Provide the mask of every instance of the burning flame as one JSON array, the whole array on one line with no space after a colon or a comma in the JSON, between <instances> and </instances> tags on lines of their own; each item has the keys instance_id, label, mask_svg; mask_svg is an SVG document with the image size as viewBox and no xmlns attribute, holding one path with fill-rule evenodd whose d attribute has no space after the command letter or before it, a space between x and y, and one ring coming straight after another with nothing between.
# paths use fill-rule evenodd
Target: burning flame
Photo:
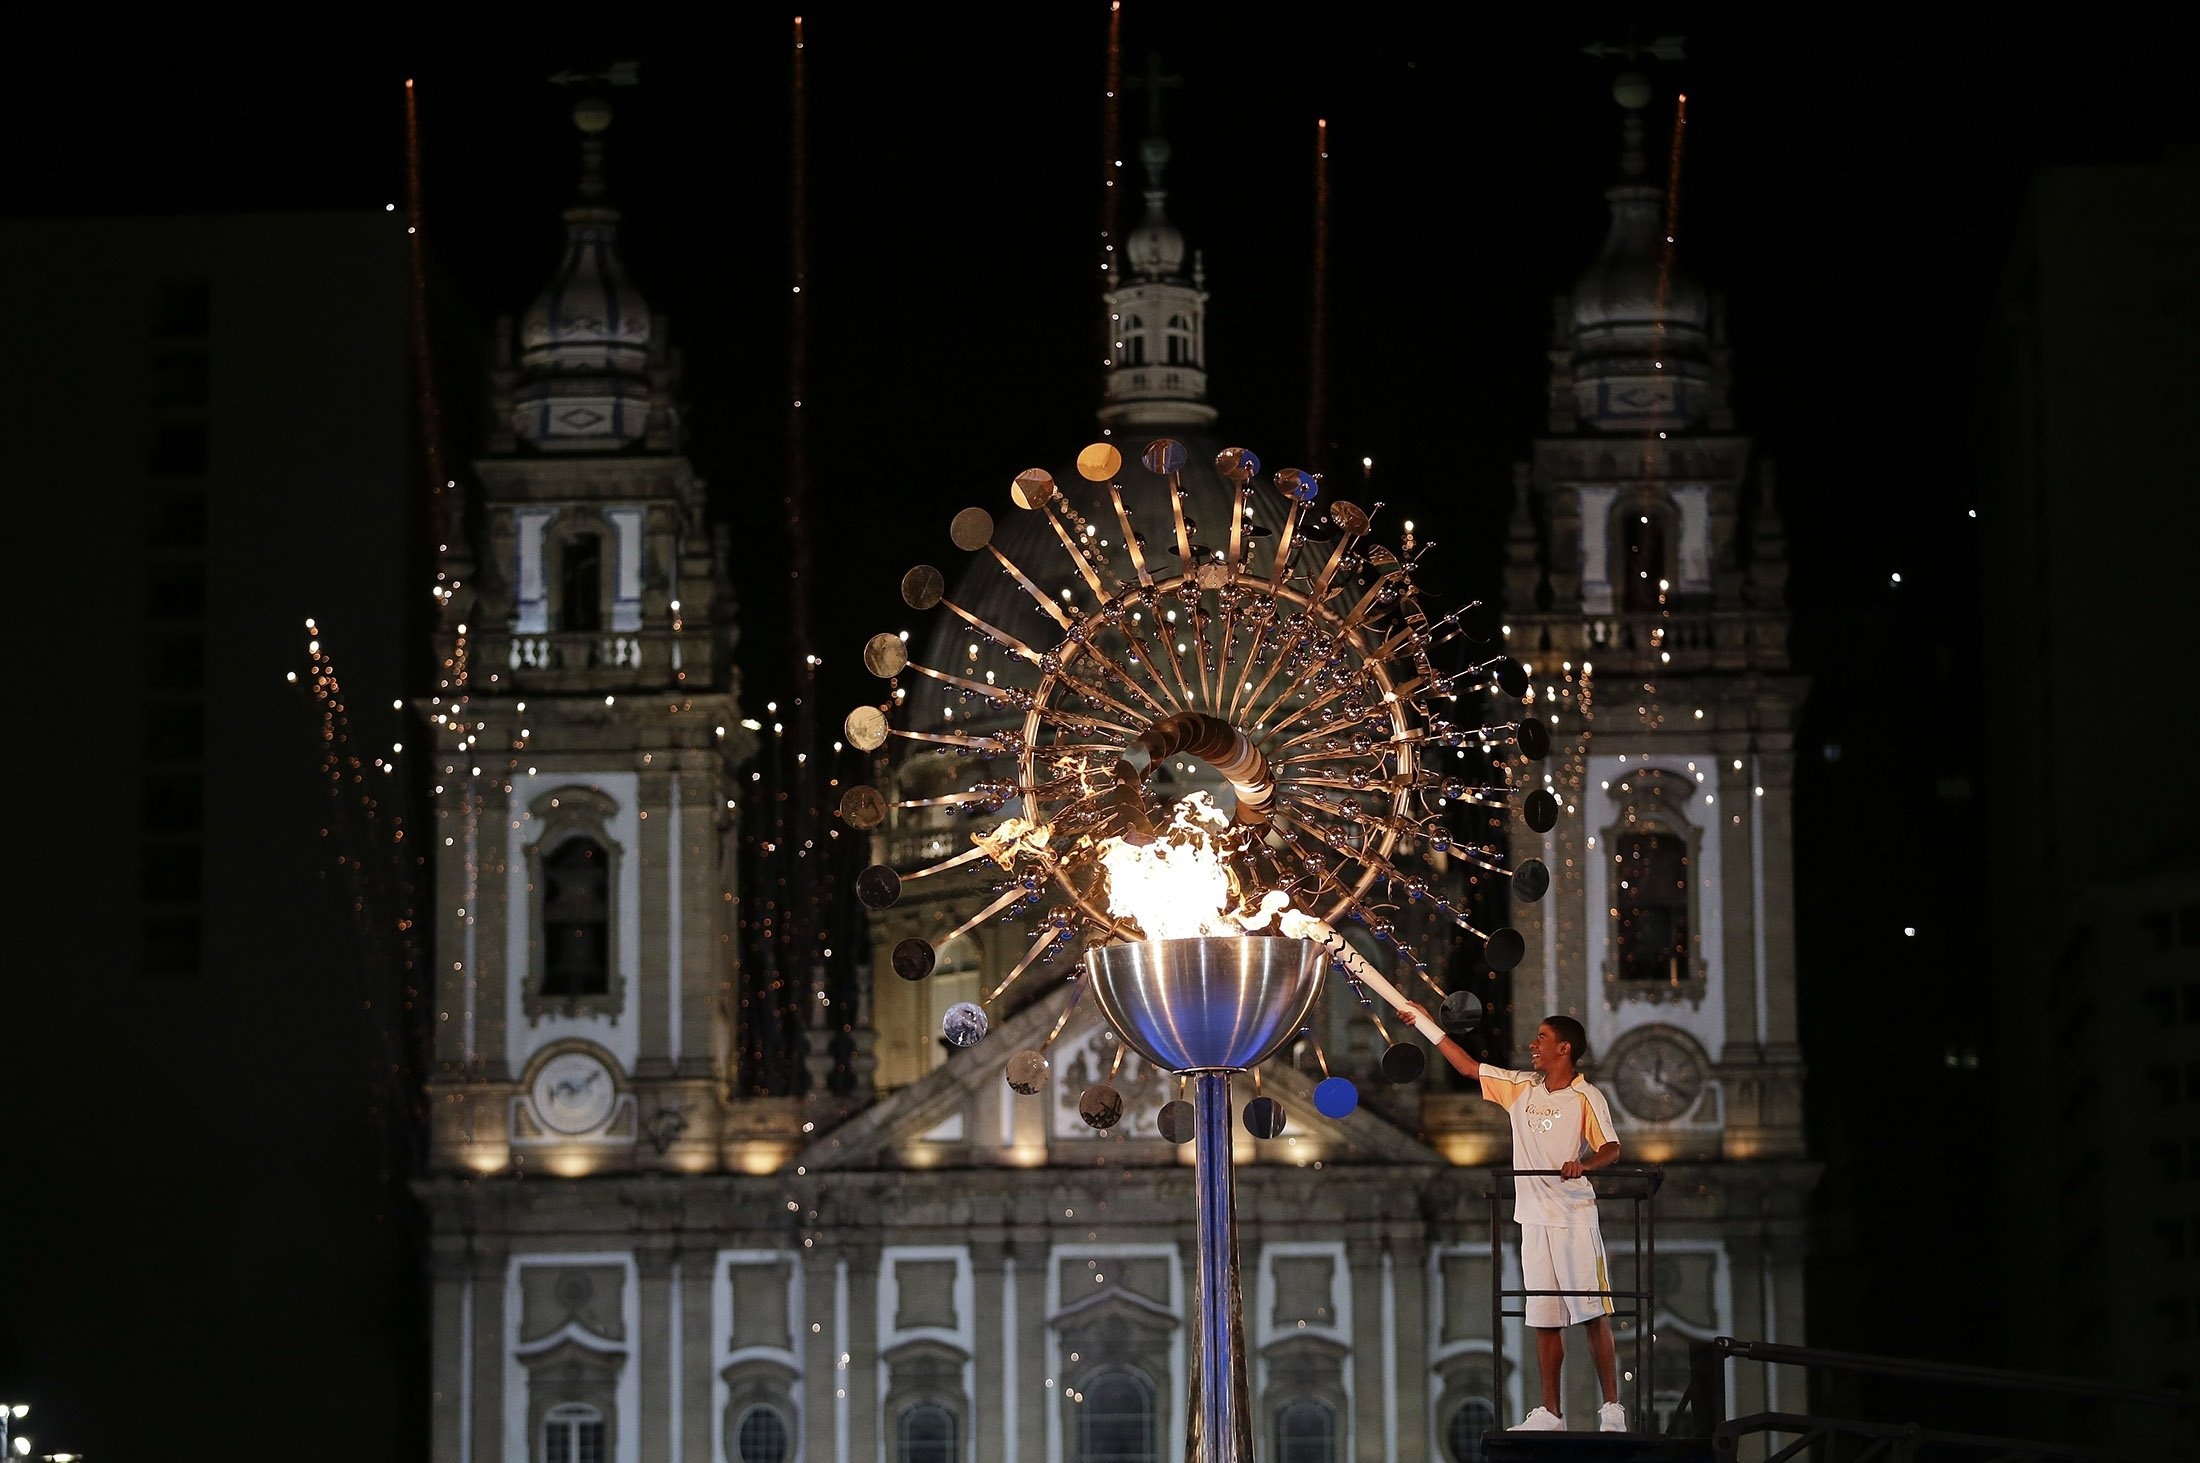
<instances>
[{"instance_id":1,"label":"burning flame","mask_svg":"<svg viewBox=\"0 0 2200 1463\"><path fill-rule=\"evenodd\" d=\"M1195 791L1175 803L1170 820L1149 844L1134 844L1116 837L1100 845L1100 860L1108 875L1109 913L1134 921L1150 940L1237 935L1262 925L1288 900L1278 892L1266 894L1257 913L1236 908L1245 896L1229 863L1231 820L1204 791Z\"/></svg>"}]
</instances>

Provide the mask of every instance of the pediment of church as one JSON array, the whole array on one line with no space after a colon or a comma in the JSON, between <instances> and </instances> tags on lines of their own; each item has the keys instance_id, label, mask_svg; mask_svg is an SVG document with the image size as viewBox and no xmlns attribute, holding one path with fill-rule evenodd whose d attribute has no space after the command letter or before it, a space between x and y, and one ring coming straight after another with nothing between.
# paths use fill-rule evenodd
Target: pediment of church
<instances>
[{"instance_id":1,"label":"pediment of church","mask_svg":"<svg viewBox=\"0 0 2200 1463\"><path fill-rule=\"evenodd\" d=\"M1178 1095L1179 1080L1125 1051L1117 1064L1117 1045L1096 1010L1080 1005L1046 1051L1050 1069L1044 1087L1028 1097L1009 1089L1003 1073L1012 1054L1042 1047L1074 992L1063 986L999 1023L978 1046L956 1052L924 1078L885 1096L849 1120L816 1136L795 1162L812 1171L883 1168L1082 1168L1097 1165L1163 1167L1190 1163L1192 1149L1163 1140L1154 1123L1161 1105ZM1445 1165L1448 1160L1366 1104L1339 1121L1320 1116L1313 1104L1313 1079L1281 1060L1261 1069L1261 1091L1284 1105L1288 1126L1280 1138L1257 1142L1236 1122L1232 1133L1239 1164ZM1124 1099L1121 1123L1104 1132L1089 1128L1078 1115L1079 1096L1088 1086L1106 1080ZM1255 1094L1250 1074L1233 1079L1233 1101L1238 1112Z\"/></svg>"}]
</instances>

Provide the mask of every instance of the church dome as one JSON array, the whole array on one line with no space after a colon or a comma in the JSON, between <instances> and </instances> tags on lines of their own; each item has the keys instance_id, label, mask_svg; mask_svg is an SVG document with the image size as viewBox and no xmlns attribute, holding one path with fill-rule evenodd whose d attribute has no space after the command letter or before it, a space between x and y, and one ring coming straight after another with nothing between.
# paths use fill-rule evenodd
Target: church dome
<instances>
[{"instance_id":1,"label":"church dome","mask_svg":"<svg viewBox=\"0 0 2200 1463\"><path fill-rule=\"evenodd\" d=\"M1148 175L1145 216L1125 242L1125 256L1133 276L1144 278L1174 278L1182 275L1185 256L1184 235L1166 216L1166 193L1162 183L1163 171L1172 153L1167 139L1155 135L1144 140L1140 153Z\"/></svg>"},{"instance_id":2,"label":"church dome","mask_svg":"<svg viewBox=\"0 0 2200 1463\"><path fill-rule=\"evenodd\" d=\"M1608 189L1611 224L1599 256L1574 285L1568 323L1577 411L1585 422L1606 430L1638 428L1653 418L1679 427L1691 424L1708 408L1710 302L1702 286L1675 271L1665 274L1660 191L1649 184L1627 183Z\"/></svg>"}]
</instances>

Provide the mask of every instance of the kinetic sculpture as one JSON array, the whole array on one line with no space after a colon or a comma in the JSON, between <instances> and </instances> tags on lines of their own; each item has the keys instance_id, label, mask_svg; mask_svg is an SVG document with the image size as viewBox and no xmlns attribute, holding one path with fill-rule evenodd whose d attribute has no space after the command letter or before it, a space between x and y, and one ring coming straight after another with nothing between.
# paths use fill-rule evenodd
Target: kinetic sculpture
<instances>
[{"instance_id":1,"label":"kinetic sculpture","mask_svg":"<svg viewBox=\"0 0 2200 1463\"><path fill-rule=\"evenodd\" d=\"M1442 672L1439 648L1478 637L1467 608L1432 620L1420 604L1411 524L1398 551L1371 538L1375 511L1339 499L1320 509L1318 476L1284 468L1263 488L1253 452L1229 447L1214 462L1233 502L1215 548L1194 538L1182 443L1163 438L1144 449L1142 467L1164 483L1124 487L1118 448L1097 442L1078 455L1078 472L1103 495L1107 518L1089 521L1044 469L1021 472L1009 490L1017 507L1044 516L1075 571L1071 586L1052 594L995 544L992 516L969 507L950 526L957 548L991 555L1060 633L1053 645L1035 646L947 598L941 570L919 565L901 583L911 608L945 607L1011 663L980 679L910 662L903 636L874 635L863 652L867 669L897 686L884 704L858 707L844 723L850 744L875 751L891 737L1015 761L1015 782L986 781L942 796L894 801L868 785L847 790L841 814L856 829L877 828L891 810L960 805L1014 811L946 860L907 873L876 864L859 876L858 895L872 909L893 905L904 883L989 859L1005 875L1001 894L941 940L903 939L890 956L896 973L914 981L930 975L940 947L980 924L1047 901L1031 949L984 1001L992 1006L1044 958L1077 941L1088 953L1069 973L1131 1050L1190 1082L1194 1100L1168 1103L1157 1124L1170 1141L1195 1140L1199 1281L1189 1456L1197 1463L1249 1463L1252 1453L1229 1136L1230 1074L1258 1067L1303 1028L1334 963L1371 1013L1370 989L1396 1008L1406 1000L1337 928L1360 919L1442 998L1447 1022L1471 1025L1480 1004L1469 991L1444 993L1386 916L1402 901L1423 904L1481 944L1493 969L1512 969L1525 951L1512 928L1478 929L1456 896L1402 865L1424 848L1510 880L1515 898L1540 899L1550 875L1535 859L1510 868L1499 849L1456 837L1446 817L1458 805L1511 806L1513 795L1486 755L1506 741L1535 761L1549 752L1549 729L1530 715L1490 725L1455 721L1462 696L1491 687L1513 701L1527 693L1525 668L1501 655ZM994 730L936 731L892 726L905 672L989 704ZM1163 809L1150 789L1155 769L1183 757L1205 762L1229 788L1230 810L1198 791ZM989 1022L983 1005L962 1002L947 1013L944 1036L959 1047L982 1040ZM1095 1128L1120 1121L1122 1097L1104 1081L1084 1092L1079 1113ZM1038 1092L1048 1075L1044 1050L1015 1053L1005 1075L1017 1092ZM1156 566L1133 510L1166 516L1175 567ZM1351 1080L1332 1075L1315 1090L1320 1111L1341 1118L1358 1102ZM1255 1098L1244 1121L1259 1138L1281 1133L1285 1115L1271 1098ZM1518 802L1531 830L1553 827L1557 799L1538 786ZM1426 1057L1403 1042L1384 1053L1385 1077L1413 1081Z\"/></svg>"}]
</instances>

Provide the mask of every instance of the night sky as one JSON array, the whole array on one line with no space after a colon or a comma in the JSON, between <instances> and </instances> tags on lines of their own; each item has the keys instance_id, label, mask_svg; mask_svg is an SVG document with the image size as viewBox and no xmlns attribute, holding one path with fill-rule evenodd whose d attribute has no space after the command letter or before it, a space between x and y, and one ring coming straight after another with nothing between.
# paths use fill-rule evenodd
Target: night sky
<instances>
[{"instance_id":1,"label":"night sky","mask_svg":"<svg viewBox=\"0 0 2200 1463\"><path fill-rule=\"evenodd\" d=\"M1208 265L1211 381L1223 433L1280 467L1302 454L1315 117L1331 121L1330 469L1375 457L1375 496L1405 507L1438 542L1437 600L1495 590L1511 467L1541 428L1551 301L1595 255L1620 145L1610 63L1581 54L1585 42L1685 34L1687 61L1653 65L1652 158L1661 158L1675 89L1690 95L1680 218L1680 267L1727 298L1739 424L1777 464L1791 560L1795 660L1815 684L1799 743L1798 890L1814 1141L1829 1167L1812 1339L1868 1346L1864 1314L1923 1275L1978 1275L1989 1250L1958 1234L1894 1250L1869 1216L1873 1191L1914 1179L1899 1155L1859 1168L1877 1117L1854 1074L1863 1063L1935 1065L1953 1027L1983 1019L1983 869L1955 859L1928 881L1880 871L1874 851L1898 839L1976 840L1977 802L1935 794L1979 769L1977 500L1993 306L2028 176L2044 164L2146 162L2200 136L2193 7L2083 6L1194 6L1127 0L1126 71L1155 49L1187 85L1169 97L1171 213ZM499 10L496 24L433 7L123 10L73 5L13 16L2 211L11 216L370 209L403 197L403 79L418 80L447 415L458 454L472 450L489 321L522 311L551 273L578 170L576 137L550 72L639 60L642 85L615 93L607 168L629 273L686 353L692 456L753 562L737 569L750 708L792 685L779 578L787 307L787 16L769 7ZM999 510L1015 469L1063 461L1092 435L1104 3L1013 5L820 4L810 11L813 494L827 526L824 725L859 696L861 637L908 623L895 582L917 558L956 565L945 522L969 502ZM1991 1361L1994 1347L1975 1321L1923 1316L1898 1351ZM1134 224L1142 100L1125 105L1123 227Z\"/></svg>"}]
</instances>

